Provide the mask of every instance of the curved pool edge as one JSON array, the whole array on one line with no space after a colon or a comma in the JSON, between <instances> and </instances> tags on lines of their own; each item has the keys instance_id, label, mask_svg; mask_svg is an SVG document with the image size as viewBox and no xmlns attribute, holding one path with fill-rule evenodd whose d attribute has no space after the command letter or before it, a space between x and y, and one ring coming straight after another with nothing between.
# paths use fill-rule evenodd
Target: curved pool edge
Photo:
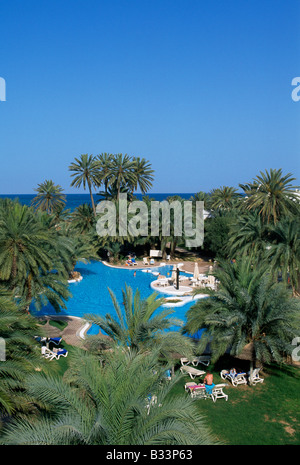
<instances>
[{"instance_id":1,"label":"curved pool edge","mask_svg":"<svg viewBox=\"0 0 300 465\"><path fill-rule=\"evenodd\" d=\"M119 266L113 265L105 261L101 260L101 264L102 262L104 265L113 269L128 270L141 270L146 269L144 263L143 265L127 266ZM147 270L156 269L154 268L162 267L167 265L167 263L162 263L155 265L151 265L151 268L147 268Z\"/></svg>"}]
</instances>

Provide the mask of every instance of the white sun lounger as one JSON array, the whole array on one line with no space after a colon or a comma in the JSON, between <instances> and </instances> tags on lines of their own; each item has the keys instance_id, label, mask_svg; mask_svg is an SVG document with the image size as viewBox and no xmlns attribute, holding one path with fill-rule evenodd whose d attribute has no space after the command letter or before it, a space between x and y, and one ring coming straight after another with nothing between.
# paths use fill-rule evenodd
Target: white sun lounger
<instances>
[{"instance_id":1,"label":"white sun lounger","mask_svg":"<svg viewBox=\"0 0 300 465\"><path fill-rule=\"evenodd\" d=\"M246 373L238 373L235 375L231 375L229 371L227 370L222 370L220 373L221 378L225 380L226 379L230 381L234 387L237 387L239 385L247 384L246 375Z\"/></svg>"},{"instance_id":2,"label":"white sun lounger","mask_svg":"<svg viewBox=\"0 0 300 465\"><path fill-rule=\"evenodd\" d=\"M228 399L228 395L223 392L223 388L227 386L224 384L216 384L212 390L211 396L214 403L217 399L221 398L225 398L226 402Z\"/></svg>"},{"instance_id":3,"label":"white sun lounger","mask_svg":"<svg viewBox=\"0 0 300 465\"><path fill-rule=\"evenodd\" d=\"M42 346L41 351L42 356L50 361L54 359L58 360L61 356L66 357L67 357L68 353L69 352L65 349L58 349L57 352L49 349L45 346Z\"/></svg>"},{"instance_id":4,"label":"white sun lounger","mask_svg":"<svg viewBox=\"0 0 300 465\"><path fill-rule=\"evenodd\" d=\"M185 388L185 392L189 392L191 387L197 386L197 383L195 382L187 382L189 383L185 383L184 390Z\"/></svg>"},{"instance_id":5,"label":"white sun lounger","mask_svg":"<svg viewBox=\"0 0 300 465\"><path fill-rule=\"evenodd\" d=\"M249 375L249 380L250 384L252 382L253 385L255 385L264 381L264 379L259 376L259 374L260 368L257 368L253 370L252 376L252 380L250 380L250 372Z\"/></svg>"},{"instance_id":6,"label":"white sun lounger","mask_svg":"<svg viewBox=\"0 0 300 465\"><path fill-rule=\"evenodd\" d=\"M190 360L188 358L184 358L184 357L180 359L182 365L188 365L192 364L194 366L198 366L199 363L201 363L206 366L208 366L210 362L211 358L210 356L202 355L203 356L198 356Z\"/></svg>"},{"instance_id":7,"label":"white sun lounger","mask_svg":"<svg viewBox=\"0 0 300 465\"><path fill-rule=\"evenodd\" d=\"M168 279L158 279L157 281L157 285L162 286L168 286L169 284Z\"/></svg>"},{"instance_id":8,"label":"white sun lounger","mask_svg":"<svg viewBox=\"0 0 300 465\"><path fill-rule=\"evenodd\" d=\"M193 398L202 399L206 399L208 396L205 386L197 386L191 389L190 390L192 399Z\"/></svg>"},{"instance_id":9,"label":"white sun lounger","mask_svg":"<svg viewBox=\"0 0 300 465\"><path fill-rule=\"evenodd\" d=\"M194 366L198 366L199 362L200 363L204 365L208 366L211 360L211 358L210 356L202 355L203 356L199 356L192 360L193 367Z\"/></svg>"},{"instance_id":10,"label":"white sun lounger","mask_svg":"<svg viewBox=\"0 0 300 465\"><path fill-rule=\"evenodd\" d=\"M195 379L195 377L204 375L205 373L205 371L199 370L193 367L188 366L184 365L180 367L180 369L181 373L186 374L187 374L192 378L190 379Z\"/></svg>"}]
</instances>

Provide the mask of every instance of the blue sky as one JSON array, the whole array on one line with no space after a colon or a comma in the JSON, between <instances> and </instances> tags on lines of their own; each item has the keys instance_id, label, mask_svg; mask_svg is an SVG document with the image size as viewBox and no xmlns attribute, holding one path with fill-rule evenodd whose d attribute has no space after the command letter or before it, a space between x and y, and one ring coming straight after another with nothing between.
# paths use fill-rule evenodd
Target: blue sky
<instances>
[{"instance_id":1,"label":"blue sky","mask_svg":"<svg viewBox=\"0 0 300 465\"><path fill-rule=\"evenodd\" d=\"M291 80L300 74L300 1L255 0L250 1L131 0L40 1L2 0L0 24L0 76L6 80L6 101L0 103L0 193L32 193L38 183L50 178L64 188L66 193L84 192L70 187L69 164L82 153L97 154L102 152L123 153L148 158L156 172L153 192L188 192L207 191L225 185L234 186L251 181L259 172L272 168L282 168L284 173L292 172L300 185L300 103L291 99Z\"/></svg>"}]
</instances>

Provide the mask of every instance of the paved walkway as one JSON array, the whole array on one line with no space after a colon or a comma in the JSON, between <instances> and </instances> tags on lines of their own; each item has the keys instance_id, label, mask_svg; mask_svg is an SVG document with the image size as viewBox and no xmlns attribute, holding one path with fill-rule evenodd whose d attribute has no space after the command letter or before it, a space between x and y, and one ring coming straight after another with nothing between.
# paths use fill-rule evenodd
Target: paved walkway
<instances>
[{"instance_id":1,"label":"paved walkway","mask_svg":"<svg viewBox=\"0 0 300 465\"><path fill-rule=\"evenodd\" d=\"M84 339L80 336L84 336L86 332L89 328L89 326L86 326L86 320L76 317L69 316L63 315L50 315L42 318L42 319L47 321L46 324L41 325L46 336L51 337L61 337L67 344L83 348ZM69 324L62 330L53 326L49 323L51 319L54 320L67 322Z\"/></svg>"},{"instance_id":2,"label":"paved walkway","mask_svg":"<svg viewBox=\"0 0 300 465\"><path fill-rule=\"evenodd\" d=\"M155 264L151 265L144 265L141 261L137 261L137 266L130 266L123 264L114 265L114 264L104 261L102 262L106 265L113 268L131 269L149 269L157 267L162 264L171 265L178 265L179 263L183 264L181 269L186 272L193 273L196 261L198 264L198 268L200 273L204 273L208 272L209 268L212 264L212 263L199 260L195 259L195 261L174 260L169 261L159 260L155 259Z\"/></svg>"}]
</instances>

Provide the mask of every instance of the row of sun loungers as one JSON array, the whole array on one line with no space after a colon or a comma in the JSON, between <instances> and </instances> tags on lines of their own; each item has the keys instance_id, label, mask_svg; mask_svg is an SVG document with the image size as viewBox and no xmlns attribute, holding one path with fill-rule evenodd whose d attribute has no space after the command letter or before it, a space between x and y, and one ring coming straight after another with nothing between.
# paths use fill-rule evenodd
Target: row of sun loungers
<instances>
[{"instance_id":1,"label":"row of sun loungers","mask_svg":"<svg viewBox=\"0 0 300 465\"><path fill-rule=\"evenodd\" d=\"M154 259L150 259L149 263L148 260L148 259L144 257L143 260L143 265L147 266L150 265L154 265L155 263Z\"/></svg>"},{"instance_id":2,"label":"row of sun loungers","mask_svg":"<svg viewBox=\"0 0 300 465\"><path fill-rule=\"evenodd\" d=\"M190 360L186 358L182 358L180 359L181 363L181 365L188 365L192 364L194 366L198 366L199 362L200 363L207 366L209 365L211 358L210 356L206 355L203 355L196 357L191 360Z\"/></svg>"},{"instance_id":3,"label":"row of sun loungers","mask_svg":"<svg viewBox=\"0 0 300 465\"><path fill-rule=\"evenodd\" d=\"M34 338L37 342L44 343L49 345L49 343L52 343L58 346L61 343L62 339L61 337L40 337L38 336Z\"/></svg>"},{"instance_id":4,"label":"row of sun loungers","mask_svg":"<svg viewBox=\"0 0 300 465\"><path fill-rule=\"evenodd\" d=\"M242 373L232 374L227 370L222 370L220 374L221 378L225 380L229 380L234 387L245 384L246 385L249 380L253 385L264 382L264 379L260 377L259 373L260 369L257 368L253 370L251 381L250 378L250 373L248 374L244 372ZM192 366L186 365L182 365L180 368L181 373L184 373L189 375L192 380L199 376L203 376L205 373L205 371L200 370ZM247 380L248 377L248 381Z\"/></svg>"},{"instance_id":5,"label":"row of sun loungers","mask_svg":"<svg viewBox=\"0 0 300 465\"><path fill-rule=\"evenodd\" d=\"M59 346L59 345L62 341L62 337L35 337L36 340L42 344L41 349L41 354L43 358L50 360L50 361L55 359L57 360L62 356L67 358L68 352L66 349L62 348L53 348L52 351L49 347L50 343L56 345L54 346Z\"/></svg>"},{"instance_id":6,"label":"row of sun loungers","mask_svg":"<svg viewBox=\"0 0 300 465\"><path fill-rule=\"evenodd\" d=\"M51 360L55 359L57 360L62 356L67 358L68 352L66 349L60 348L62 349L51 350L46 347L47 346L42 346L41 349L41 353L43 357L51 361Z\"/></svg>"},{"instance_id":7,"label":"row of sun loungers","mask_svg":"<svg viewBox=\"0 0 300 465\"><path fill-rule=\"evenodd\" d=\"M212 389L211 390L207 390L207 386L203 384L198 384L194 382L190 382L185 384L185 390L186 392L190 392L192 398L203 399L211 398L215 403L217 399L224 398L225 398L226 402L228 399L228 395L224 393L223 389L226 385L225 384L221 384L213 385Z\"/></svg>"},{"instance_id":8,"label":"row of sun loungers","mask_svg":"<svg viewBox=\"0 0 300 465\"><path fill-rule=\"evenodd\" d=\"M228 370L222 370L220 374L221 378L225 380L229 380L235 388L239 385L247 384L249 380L250 383L255 385L264 381L265 380L259 376L260 368L257 368L253 370L253 371L251 379L250 378L250 371L248 374L244 372L238 373L234 373Z\"/></svg>"},{"instance_id":9,"label":"row of sun loungers","mask_svg":"<svg viewBox=\"0 0 300 465\"><path fill-rule=\"evenodd\" d=\"M170 284L169 279L165 278L162 278L157 280L157 285L160 286L164 287L165 286L169 286Z\"/></svg>"},{"instance_id":10,"label":"row of sun loungers","mask_svg":"<svg viewBox=\"0 0 300 465\"><path fill-rule=\"evenodd\" d=\"M193 383L187 383L187 385L185 385L185 390L190 393L192 398L203 399L211 398L215 403L217 399L221 398L225 398L226 402L228 399L228 395L224 393L223 388L227 386L224 384L218 384L213 386L211 390L207 390L207 387L204 385Z\"/></svg>"},{"instance_id":11,"label":"row of sun loungers","mask_svg":"<svg viewBox=\"0 0 300 465\"><path fill-rule=\"evenodd\" d=\"M206 384L195 382L195 378L205 376L205 371L195 368L201 363L208 366L210 362L210 356L206 355L201 355L190 360L186 358L180 358L181 363L180 372L189 376L193 381L185 384L185 391L190 393L192 398L203 399L211 398L215 403L218 398L225 398L226 402L228 399L228 395L224 393L223 389L227 384L213 384L209 386ZM253 385L264 382L264 379L259 376L260 367L253 370L250 380L250 373L241 372L237 373L234 369L221 371L220 375L223 380L229 380L234 387L245 384L246 386L249 381Z\"/></svg>"}]
</instances>

